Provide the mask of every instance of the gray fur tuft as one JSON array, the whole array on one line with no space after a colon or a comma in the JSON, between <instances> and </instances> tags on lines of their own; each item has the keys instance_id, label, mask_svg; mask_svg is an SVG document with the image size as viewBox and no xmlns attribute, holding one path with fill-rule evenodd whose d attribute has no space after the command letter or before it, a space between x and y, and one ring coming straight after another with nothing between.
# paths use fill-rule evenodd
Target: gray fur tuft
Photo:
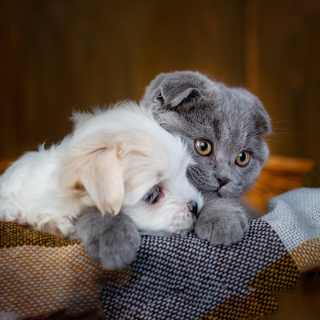
<instances>
[{"instance_id":1,"label":"gray fur tuft","mask_svg":"<svg viewBox=\"0 0 320 320\"><path fill-rule=\"evenodd\" d=\"M102 216L99 210L95 207L89 207L81 213L80 217L74 221L74 231L72 238L81 240L93 260L100 262L103 268L107 270L115 270L124 268L131 263L134 259L137 251L140 246L140 235L131 218L121 212L115 216L108 215Z\"/></svg>"}]
</instances>

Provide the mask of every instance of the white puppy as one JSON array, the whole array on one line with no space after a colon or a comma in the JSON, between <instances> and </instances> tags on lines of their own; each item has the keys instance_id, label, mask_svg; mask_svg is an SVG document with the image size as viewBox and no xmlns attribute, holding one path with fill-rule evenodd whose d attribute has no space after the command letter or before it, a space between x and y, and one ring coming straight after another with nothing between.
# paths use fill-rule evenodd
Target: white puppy
<instances>
[{"instance_id":1,"label":"white puppy","mask_svg":"<svg viewBox=\"0 0 320 320\"><path fill-rule=\"evenodd\" d=\"M155 121L150 111L132 102L120 103L109 110L96 110L93 114L83 113L75 113L73 117L74 125L73 133L65 138L58 144L46 149L42 146L35 152L28 152L10 166L0 178L0 220L9 221L27 225L35 230L44 231L62 237L68 237L73 231L73 220L86 208L96 206L102 214L117 215L120 211L131 217L135 225L142 234L157 235L165 235L174 234L183 235L193 227L194 216L201 208L203 199L200 194L187 180L186 170L192 161L181 140L162 129Z\"/></svg>"}]
</instances>

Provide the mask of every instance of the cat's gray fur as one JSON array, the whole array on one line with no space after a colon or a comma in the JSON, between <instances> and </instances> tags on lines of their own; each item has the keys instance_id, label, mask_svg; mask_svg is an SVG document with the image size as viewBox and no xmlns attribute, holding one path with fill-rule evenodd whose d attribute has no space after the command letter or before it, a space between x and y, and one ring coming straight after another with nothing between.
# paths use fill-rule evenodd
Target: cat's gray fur
<instances>
[{"instance_id":1,"label":"cat's gray fur","mask_svg":"<svg viewBox=\"0 0 320 320\"><path fill-rule=\"evenodd\" d=\"M211 80L198 72L184 71L158 75L146 89L142 103L153 109L154 114L161 126L171 133L181 135L193 156L196 164L188 169L188 176L192 184L200 190L204 197L204 205L195 224L195 232L200 238L208 240L212 245L229 245L238 241L243 237L252 211L243 204L241 195L253 185L268 157L269 153L267 145L263 139L264 135L271 133L270 118L259 100L245 89L237 88L229 88L222 84ZM123 247L135 250L139 247L138 240L133 246L131 237L127 235L113 247L108 248L108 242L104 242L104 246L91 246L89 252L93 256L98 256L97 250L106 254L105 259L119 259L115 251L124 252ZM212 156L202 156L195 150L195 143L197 139L210 140L213 146ZM237 166L235 162L236 156L244 150L251 154L251 159L248 165L243 167ZM113 224L111 229L107 222L98 224L100 229L106 228L111 238L116 238L111 234L121 232L121 225ZM134 225L129 225L125 232L136 233ZM92 228L89 232L95 237L96 232Z\"/></svg>"},{"instance_id":2,"label":"cat's gray fur","mask_svg":"<svg viewBox=\"0 0 320 320\"><path fill-rule=\"evenodd\" d=\"M114 216L108 215L102 216L99 210L95 207L89 207L80 214L75 223L75 230L72 237L81 240L93 260L100 262L103 268L109 270L113 270L120 269L131 263L134 260L136 252L140 245L140 235L132 219L120 211L118 215Z\"/></svg>"}]
</instances>

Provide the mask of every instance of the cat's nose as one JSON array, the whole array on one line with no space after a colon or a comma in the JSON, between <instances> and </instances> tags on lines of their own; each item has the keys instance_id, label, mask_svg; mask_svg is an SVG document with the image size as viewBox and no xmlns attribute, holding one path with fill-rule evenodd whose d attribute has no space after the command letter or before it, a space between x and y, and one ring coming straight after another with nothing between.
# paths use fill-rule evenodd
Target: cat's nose
<instances>
[{"instance_id":1,"label":"cat's nose","mask_svg":"<svg viewBox=\"0 0 320 320\"><path fill-rule=\"evenodd\" d=\"M217 177L217 179L219 183L219 188L225 185L230 182L230 179L226 177Z\"/></svg>"},{"instance_id":2,"label":"cat's nose","mask_svg":"<svg viewBox=\"0 0 320 320\"><path fill-rule=\"evenodd\" d=\"M188 202L187 206L188 206L189 211L196 217L198 217L198 206L196 201L192 200L193 201Z\"/></svg>"}]
</instances>

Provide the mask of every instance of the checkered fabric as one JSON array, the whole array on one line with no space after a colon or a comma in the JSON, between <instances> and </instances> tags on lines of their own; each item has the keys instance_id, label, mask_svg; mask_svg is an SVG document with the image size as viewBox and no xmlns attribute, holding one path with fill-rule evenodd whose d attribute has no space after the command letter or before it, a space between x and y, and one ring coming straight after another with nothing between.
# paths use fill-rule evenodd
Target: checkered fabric
<instances>
[{"instance_id":1,"label":"checkered fabric","mask_svg":"<svg viewBox=\"0 0 320 320\"><path fill-rule=\"evenodd\" d=\"M273 198L268 202L268 214L260 219L267 222L276 231L279 236L298 267L300 272L304 272L320 266L320 188L299 188Z\"/></svg>"},{"instance_id":2,"label":"checkered fabric","mask_svg":"<svg viewBox=\"0 0 320 320\"><path fill-rule=\"evenodd\" d=\"M103 274L100 266L92 261L79 241L69 240L63 240L49 234L29 230L21 226L12 223L0 222L0 320L33 317L40 315L47 316L61 310L67 310L70 315L75 315L94 310L102 313L101 304L99 298L101 290L99 283L99 278Z\"/></svg>"},{"instance_id":3,"label":"checkered fabric","mask_svg":"<svg viewBox=\"0 0 320 320\"><path fill-rule=\"evenodd\" d=\"M141 247L137 258L131 266L132 275L128 284L124 286L118 286L111 282L103 289L102 298L106 319L227 319L241 319L249 316L254 317L273 311L278 306L271 294L271 290L291 287L296 283L299 273L297 267L277 234L266 222L258 220L250 222L248 231L242 241L229 247L218 246L214 247L192 234L183 239L176 237L171 238L163 237L143 237Z\"/></svg>"}]
</instances>

